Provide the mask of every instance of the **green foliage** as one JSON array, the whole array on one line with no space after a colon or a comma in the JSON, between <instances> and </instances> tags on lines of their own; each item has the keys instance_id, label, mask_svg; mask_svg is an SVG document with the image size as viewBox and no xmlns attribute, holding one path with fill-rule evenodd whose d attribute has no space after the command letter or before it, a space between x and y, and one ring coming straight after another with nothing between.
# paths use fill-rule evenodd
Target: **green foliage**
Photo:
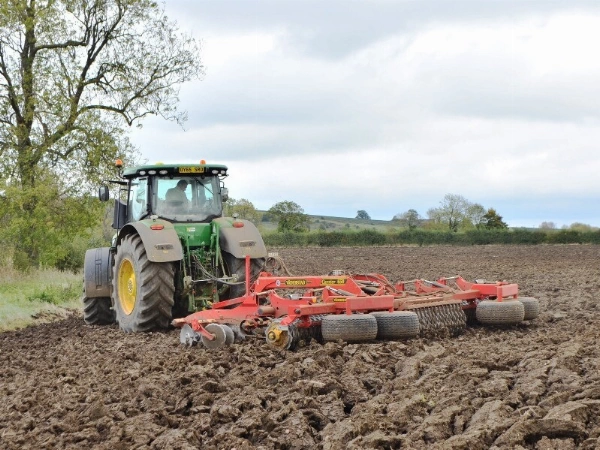
<instances>
[{"instance_id":1,"label":"green foliage","mask_svg":"<svg viewBox=\"0 0 600 450\"><path fill-rule=\"evenodd\" d=\"M268 233L263 235L266 245L274 247L315 246L327 247L344 246L414 245L422 246L435 245L471 245L510 244L515 245L562 244L585 243L600 244L600 231L580 232L575 230L545 231L522 229L500 229L472 228L464 232L456 232L445 230L406 229L384 233L373 230L349 231L325 231L321 230L309 233Z\"/></svg>"},{"instance_id":2,"label":"green foliage","mask_svg":"<svg viewBox=\"0 0 600 450\"><path fill-rule=\"evenodd\" d=\"M77 284L71 283L72 284L54 285L49 285L35 291L27 297L27 300L31 302L40 302L58 305L65 303L81 295L81 286Z\"/></svg>"},{"instance_id":3,"label":"green foliage","mask_svg":"<svg viewBox=\"0 0 600 450\"><path fill-rule=\"evenodd\" d=\"M440 229L445 228L453 232L475 228L480 228L486 225L486 211L482 205L470 202L461 195L451 194L446 194L444 198L440 203L440 207L429 209L427 213L430 220L427 228L434 229Z\"/></svg>"},{"instance_id":4,"label":"green foliage","mask_svg":"<svg viewBox=\"0 0 600 450\"><path fill-rule=\"evenodd\" d=\"M68 195L71 191L58 180L47 174L39 177L43 188L22 188L9 184L4 186L5 195L0 202L0 220L4 223L0 233L0 240L6 248L13 248L13 267L26 272L30 266L60 267L65 270L76 270L81 266L84 249L76 244L89 237L91 227L101 222L103 207L97 199L87 195L80 196Z\"/></svg>"},{"instance_id":5,"label":"green foliage","mask_svg":"<svg viewBox=\"0 0 600 450\"><path fill-rule=\"evenodd\" d=\"M498 215L495 209L489 208L485 214L482 218L482 224L485 228L490 229L508 229L508 225L502 220L502 216Z\"/></svg>"},{"instance_id":6,"label":"green foliage","mask_svg":"<svg viewBox=\"0 0 600 450\"><path fill-rule=\"evenodd\" d=\"M571 224L568 228L568 229L575 230L583 232L587 232L596 231L599 229L588 224L578 223L580 222L576 222Z\"/></svg>"},{"instance_id":7,"label":"green foliage","mask_svg":"<svg viewBox=\"0 0 600 450\"><path fill-rule=\"evenodd\" d=\"M278 231L283 233L291 231L296 232L304 232L310 230L310 220L309 216L305 214L303 209L299 205L292 201L284 201L276 203L268 211L269 216L277 221L278 225Z\"/></svg>"},{"instance_id":8,"label":"green foliage","mask_svg":"<svg viewBox=\"0 0 600 450\"><path fill-rule=\"evenodd\" d=\"M411 230L413 230L420 226L422 222L422 219L419 214L415 209L410 209L404 213L400 213L394 216L392 220L397 222L402 225L407 227Z\"/></svg>"},{"instance_id":9,"label":"green foliage","mask_svg":"<svg viewBox=\"0 0 600 450\"><path fill-rule=\"evenodd\" d=\"M560 230L553 233L547 233L547 242L550 243L564 244L571 243L582 243L583 241L581 232L576 230Z\"/></svg>"},{"instance_id":10,"label":"green foliage","mask_svg":"<svg viewBox=\"0 0 600 450\"><path fill-rule=\"evenodd\" d=\"M224 216L230 217L237 213L239 218L248 220L254 223L254 224L258 224L262 219L261 214L257 211L252 202L246 199L235 200L230 198L225 202L224 207Z\"/></svg>"},{"instance_id":11,"label":"green foliage","mask_svg":"<svg viewBox=\"0 0 600 450\"><path fill-rule=\"evenodd\" d=\"M0 6L0 180L4 193L0 207L0 217L4 227L0 240L14 244L14 265L24 269L29 265L62 264L65 268L77 265L67 245L79 232L85 230L96 213L96 207L88 195L100 180L110 178L114 172L113 162L117 157L135 159L136 152L129 141L125 130L148 115L156 115L182 123L186 114L177 110L178 88L182 82L199 77L203 72L196 43L191 37L181 34L174 23L165 16L164 9L151 0L77 1L60 0L40 3L16 0Z\"/></svg>"},{"instance_id":12,"label":"green foliage","mask_svg":"<svg viewBox=\"0 0 600 450\"><path fill-rule=\"evenodd\" d=\"M371 219L370 215L364 210L361 210L357 211L356 219L360 219L369 220Z\"/></svg>"}]
</instances>

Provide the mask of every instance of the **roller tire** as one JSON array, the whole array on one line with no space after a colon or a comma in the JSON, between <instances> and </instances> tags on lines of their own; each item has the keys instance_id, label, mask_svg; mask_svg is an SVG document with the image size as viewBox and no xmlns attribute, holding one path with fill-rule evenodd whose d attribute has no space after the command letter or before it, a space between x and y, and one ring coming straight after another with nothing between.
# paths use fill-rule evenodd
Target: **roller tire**
<instances>
[{"instance_id":1,"label":"roller tire","mask_svg":"<svg viewBox=\"0 0 600 450\"><path fill-rule=\"evenodd\" d=\"M525 314L525 310L523 304L516 300L507 300L500 302L492 300L484 300L477 305L476 312L476 318L481 324L488 325L507 326L519 324L524 320Z\"/></svg>"},{"instance_id":2,"label":"roller tire","mask_svg":"<svg viewBox=\"0 0 600 450\"><path fill-rule=\"evenodd\" d=\"M167 329L171 323L175 289L174 280L174 266L171 262L158 263L149 260L141 238L136 234L131 234L124 237L117 249L113 270L112 293L113 305L120 328L126 332L145 332L157 329Z\"/></svg>"},{"instance_id":3,"label":"roller tire","mask_svg":"<svg viewBox=\"0 0 600 450\"><path fill-rule=\"evenodd\" d=\"M222 301L223 300L241 297L245 295L246 288L245 283L246 277L245 258L237 258L233 255L227 252L222 252L224 263L229 276L237 275L237 282L242 284L237 284L229 287L225 293L220 296ZM250 271L251 281L255 280L263 269L265 264L265 258L256 258L250 260Z\"/></svg>"},{"instance_id":4,"label":"roller tire","mask_svg":"<svg viewBox=\"0 0 600 450\"><path fill-rule=\"evenodd\" d=\"M524 316L524 320L532 320L538 317L540 312L540 307L539 302L536 298L530 297L519 297L518 300L523 304L525 313Z\"/></svg>"},{"instance_id":5,"label":"roller tire","mask_svg":"<svg viewBox=\"0 0 600 450\"><path fill-rule=\"evenodd\" d=\"M376 339L377 335L377 320L372 314L354 314L350 315L344 314L337 315L327 315L323 317L321 324L321 330L324 341L333 341L342 340L348 342L357 342L370 341Z\"/></svg>"},{"instance_id":6,"label":"roller tire","mask_svg":"<svg viewBox=\"0 0 600 450\"><path fill-rule=\"evenodd\" d=\"M417 314L411 311L395 311L393 312L374 312L370 314L376 318L377 324L377 339L395 339L412 338L418 336L420 331L420 327Z\"/></svg>"},{"instance_id":7,"label":"roller tire","mask_svg":"<svg viewBox=\"0 0 600 450\"><path fill-rule=\"evenodd\" d=\"M111 301L110 297L104 297L90 298L85 296L82 297L84 321L88 325L107 325L115 323L115 313L113 309L111 309Z\"/></svg>"}]
</instances>

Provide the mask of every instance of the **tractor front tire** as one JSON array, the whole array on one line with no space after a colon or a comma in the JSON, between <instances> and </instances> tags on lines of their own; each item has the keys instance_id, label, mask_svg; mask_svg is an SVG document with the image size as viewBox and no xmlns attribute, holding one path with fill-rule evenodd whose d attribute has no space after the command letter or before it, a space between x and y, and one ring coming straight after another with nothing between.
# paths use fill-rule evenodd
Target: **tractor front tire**
<instances>
[{"instance_id":1,"label":"tractor front tire","mask_svg":"<svg viewBox=\"0 0 600 450\"><path fill-rule=\"evenodd\" d=\"M171 323L175 289L174 276L174 264L169 262L157 263L149 260L141 238L136 234L131 234L124 237L117 249L113 270L112 291L113 305L120 328L126 332L144 332L156 329L167 329Z\"/></svg>"},{"instance_id":2,"label":"tractor front tire","mask_svg":"<svg viewBox=\"0 0 600 450\"><path fill-rule=\"evenodd\" d=\"M507 326L519 324L524 320L525 314L525 310L523 304L517 300L507 300L499 302L494 300L484 300L477 305L476 312L476 318L481 324L488 325Z\"/></svg>"},{"instance_id":3,"label":"tractor front tire","mask_svg":"<svg viewBox=\"0 0 600 450\"><path fill-rule=\"evenodd\" d=\"M227 252L222 252L224 263L229 276L236 276L237 280L235 285L230 285L228 290L221 296L222 300L237 298L245 295L246 289L245 283L246 279L246 275L245 258L237 258L233 255ZM261 271L264 270L265 262L265 258L256 258L250 260L250 272L251 282L255 281Z\"/></svg>"},{"instance_id":4,"label":"tractor front tire","mask_svg":"<svg viewBox=\"0 0 600 450\"><path fill-rule=\"evenodd\" d=\"M115 312L111 308L111 301L110 297L104 297L90 298L85 296L82 297L84 321L88 325L108 325L115 322Z\"/></svg>"}]
</instances>

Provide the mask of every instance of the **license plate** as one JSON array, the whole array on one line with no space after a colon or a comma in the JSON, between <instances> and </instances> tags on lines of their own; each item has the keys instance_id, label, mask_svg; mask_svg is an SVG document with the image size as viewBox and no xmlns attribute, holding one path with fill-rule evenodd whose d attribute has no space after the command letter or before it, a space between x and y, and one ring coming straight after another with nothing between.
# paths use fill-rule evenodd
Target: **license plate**
<instances>
[{"instance_id":1,"label":"license plate","mask_svg":"<svg viewBox=\"0 0 600 450\"><path fill-rule=\"evenodd\" d=\"M179 173L203 173L205 172L205 168L203 167L180 167L179 169Z\"/></svg>"}]
</instances>

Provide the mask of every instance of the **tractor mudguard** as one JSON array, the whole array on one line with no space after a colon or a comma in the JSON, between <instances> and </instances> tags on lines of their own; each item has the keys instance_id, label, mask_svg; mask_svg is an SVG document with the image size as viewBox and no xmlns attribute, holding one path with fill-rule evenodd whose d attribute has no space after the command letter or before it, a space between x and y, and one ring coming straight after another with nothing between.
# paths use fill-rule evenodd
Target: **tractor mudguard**
<instances>
[{"instance_id":1,"label":"tractor mudguard","mask_svg":"<svg viewBox=\"0 0 600 450\"><path fill-rule=\"evenodd\" d=\"M267 257L267 251L264 242L260 233L254 224L248 220L236 219L224 217L214 219L214 221L219 227L220 236L219 237L219 243L221 250L230 253L236 258L245 258L248 254L252 259ZM235 222L244 224L242 226L234 226Z\"/></svg>"},{"instance_id":2,"label":"tractor mudguard","mask_svg":"<svg viewBox=\"0 0 600 450\"><path fill-rule=\"evenodd\" d=\"M113 256L110 251L110 247L101 247L103 248L88 249L85 254L84 265L84 297L91 298L110 297L110 289L111 283L110 276L112 268L112 260Z\"/></svg>"},{"instance_id":3,"label":"tractor mudguard","mask_svg":"<svg viewBox=\"0 0 600 450\"><path fill-rule=\"evenodd\" d=\"M135 232L139 235L144 245L148 259L152 262L169 262L183 260L183 249L178 235L172 223L158 219L149 219L127 224L119 233L118 244L125 235Z\"/></svg>"}]
</instances>

